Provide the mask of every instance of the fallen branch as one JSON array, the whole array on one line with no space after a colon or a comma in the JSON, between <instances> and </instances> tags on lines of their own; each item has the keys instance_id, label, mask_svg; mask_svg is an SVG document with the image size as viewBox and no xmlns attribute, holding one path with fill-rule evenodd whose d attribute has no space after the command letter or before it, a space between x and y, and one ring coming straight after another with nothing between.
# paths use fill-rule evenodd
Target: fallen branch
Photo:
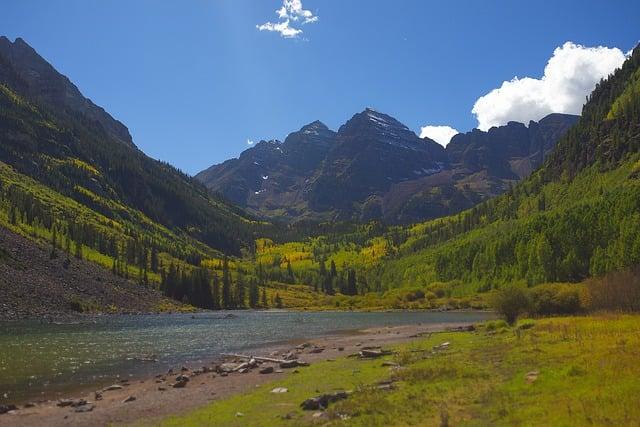
<instances>
[{"instance_id":1,"label":"fallen branch","mask_svg":"<svg viewBox=\"0 0 640 427\"><path fill-rule=\"evenodd\" d=\"M263 357L246 355L230 353L222 353L220 354L224 357L234 357L236 358L249 360L253 359L257 361L276 363L280 364L286 362L286 360L267 357Z\"/></svg>"}]
</instances>

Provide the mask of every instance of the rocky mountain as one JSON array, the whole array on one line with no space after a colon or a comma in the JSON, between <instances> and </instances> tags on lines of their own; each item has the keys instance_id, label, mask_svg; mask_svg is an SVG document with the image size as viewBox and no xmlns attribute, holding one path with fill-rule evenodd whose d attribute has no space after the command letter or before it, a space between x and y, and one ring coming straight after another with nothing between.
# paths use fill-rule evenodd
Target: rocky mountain
<instances>
[{"instance_id":1,"label":"rocky mountain","mask_svg":"<svg viewBox=\"0 0 640 427\"><path fill-rule=\"evenodd\" d=\"M11 42L5 37L0 37L0 164L4 163L20 174L34 179L36 183L43 184L62 197L73 199L103 216L136 239L140 229L151 230L150 221L180 235L186 234L207 244L212 248L229 253L239 253L241 247L252 243L252 233L247 225L251 222L242 211L214 197L200 183L167 164L150 158L136 148L126 127L84 96L68 78L59 73L21 38ZM187 252L175 249L176 254ZM57 214L51 211L47 216Z\"/></svg>"},{"instance_id":2,"label":"rocky mountain","mask_svg":"<svg viewBox=\"0 0 640 427\"><path fill-rule=\"evenodd\" d=\"M553 114L527 125L514 122L485 132L475 129L468 133L456 135L446 148L427 138L421 138L393 117L368 108L352 117L334 133L318 120L291 134L283 141L263 141L242 153L238 159L232 159L201 172L195 177L213 191L259 215L288 220L363 220L380 219L394 223L407 223L454 213L472 206L507 189L510 183L524 178L539 166L558 140L577 120L577 115Z\"/></svg>"},{"instance_id":3,"label":"rocky mountain","mask_svg":"<svg viewBox=\"0 0 640 427\"><path fill-rule=\"evenodd\" d=\"M97 123L114 139L131 147L135 147L128 129L104 110L82 95L78 88L65 76L61 74L21 38L17 38L13 43L4 36L0 36L0 80L6 83L31 99L36 100L56 109L59 113L80 114L89 120Z\"/></svg>"}]
</instances>

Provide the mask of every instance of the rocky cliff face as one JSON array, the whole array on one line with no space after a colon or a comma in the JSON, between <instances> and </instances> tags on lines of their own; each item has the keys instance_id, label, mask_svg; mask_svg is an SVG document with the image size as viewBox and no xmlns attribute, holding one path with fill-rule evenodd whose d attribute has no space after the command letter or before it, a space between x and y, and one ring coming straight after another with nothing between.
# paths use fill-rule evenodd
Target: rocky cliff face
<instances>
[{"instance_id":1,"label":"rocky cliff face","mask_svg":"<svg viewBox=\"0 0 640 427\"><path fill-rule=\"evenodd\" d=\"M135 147L128 129L120 122L116 120L102 108L83 96L75 85L66 77L58 72L20 37L13 42L1 35L0 40L0 81L6 84L32 99L37 100L59 111L68 110L73 113L79 113L83 115L89 120L97 123L113 138L131 147Z\"/></svg>"},{"instance_id":2,"label":"rocky cliff face","mask_svg":"<svg viewBox=\"0 0 640 427\"><path fill-rule=\"evenodd\" d=\"M289 135L283 143L276 141L263 141L242 153L240 157L209 168L195 176L209 188L258 214L290 220L310 219L319 220L362 220L381 219L389 222L404 223L450 214L470 207L484 199L499 194L508 188L509 183L524 178L539 166L558 140L577 121L577 116L552 114L537 122L527 124L513 122L484 132L476 129L468 133L456 135L446 149L428 138L421 138L394 118L371 109L367 109L355 115L334 133L320 122L314 122Z\"/></svg>"}]
</instances>

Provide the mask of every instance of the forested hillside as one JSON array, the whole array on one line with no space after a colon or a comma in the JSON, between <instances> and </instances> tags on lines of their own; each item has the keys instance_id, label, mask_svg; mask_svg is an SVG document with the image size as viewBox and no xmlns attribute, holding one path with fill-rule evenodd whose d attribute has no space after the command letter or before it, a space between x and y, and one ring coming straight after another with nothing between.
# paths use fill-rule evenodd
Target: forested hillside
<instances>
[{"instance_id":1,"label":"forested hillside","mask_svg":"<svg viewBox=\"0 0 640 427\"><path fill-rule=\"evenodd\" d=\"M272 247L268 252L275 253L302 276L327 277L327 265L337 265L337 283L342 284L349 271L355 270L358 293L404 287L428 290L451 296L467 296L517 282L531 285L548 282L577 282L612 271L625 269L640 262L640 50L636 48L622 68L597 86L584 108L582 117L560 142L545 164L528 179L513 187L504 195L487 201L459 214L407 227L394 227L382 230L374 238L363 233L360 240L348 236L312 239L305 243ZM345 287L334 283L329 291Z\"/></svg>"},{"instance_id":2,"label":"forested hillside","mask_svg":"<svg viewBox=\"0 0 640 427\"><path fill-rule=\"evenodd\" d=\"M21 39L11 42L3 36L0 43L0 226L27 237L49 252L51 260L61 260L66 269L82 264L81 259L92 261L113 273L112 286L122 283L121 277L157 289L163 282L173 282L170 272L179 272L180 292L164 289L167 296L199 306L211 308L211 300L201 300L202 293L209 293L209 283L198 281L204 261L221 265L224 255L237 256L252 250L254 234L268 228L267 224L257 222L240 210L214 197L202 185L168 164L151 159L135 147L125 126L83 96L68 79L60 74ZM3 282L2 286L13 292L20 282L17 276L14 283ZM6 244L0 241L0 251L12 251ZM28 263L19 253L16 262ZM49 284L57 281L57 277L50 277Z\"/></svg>"},{"instance_id":3,"label":"forested hillside","mask_svg":"<svg viewBox=\"0 0 640 427\"><path fill-rule=\"evenodd\" d=\"M632 266L640 262L640 94L637 89L640 61L640 49L636 48L622 68L597 86L585 106L580 120L559 143L541 170L503 196L484 203L459 215L417 226L410 230L408 239L399 246L400 256L384 266L383 281L395 284L405 284L435 281L457 281L476 290L484 290L517 280L525 280L530 284L554 281L575 282L610 271Z\"/></svg>"}]
</instances>

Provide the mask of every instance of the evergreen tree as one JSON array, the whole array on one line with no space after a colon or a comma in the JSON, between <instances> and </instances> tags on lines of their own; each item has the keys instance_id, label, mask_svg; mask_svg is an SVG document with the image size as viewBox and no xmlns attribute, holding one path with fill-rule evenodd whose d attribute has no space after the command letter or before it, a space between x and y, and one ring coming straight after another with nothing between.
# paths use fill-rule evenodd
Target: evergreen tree
<instances>
[{"instance_id":1,"label":"evergreen tree","mask_svg":"<svg viewBox=\"0 0 640 427\"><path fill-rule=\"evenodd\" d=\"M236 281L234 299L233 297L234 306L238 308L245 308L245 301L246 293L244 279L243 275L241 270L238 270Z\"/></svg>"},{"instance_id":2,"label":"evergreen tree","mask_svg":"<svg viewBox=\"0 0 640 427\"><path fill-rule=\"evenodd\" d=\"M264 309L268 308L268 303L266 290L266 286L262 286L262 291L261 304Z\"/></svg>"},{"instance_id":3,"label":"evergreen tree","mask_svg":"<svg viewBox=\"0 0 640 427\"><path fill-rule=\"evenodd\" d=\"M226 255L223 260L223 264L222 269L223 273L222 280L222 308L227 309L232 308L231 280L228 264L228 260Z\"/></svg>"},{"instance_id":4,"label":"evergreen tree","mask_svg":"<svg viewBox=\"0 0 640 427\"><path fill-rule=\"evenodd\" d=\"M348 271L346 289L346 295L348 295L352 296L357 295L357 282L356 273L354 269L349 269Z\"/></svg>"},{"instance_id":5,"label":"evergreen tree","mask_svg":"<svg viewBox=\"0 0 640 427\"><path fill-rule=\"evenodd\" d=\"M259 291L258 284L256 279L251 279L249 287L249 306L252 308L256 308L259 304Z\"/></svg>"},{"instance_id":6,"label":"evergreen tree","mask_svg":"<svg viewBox=\"0 0 640 427\"><path fill-rule=\"evenodd\" d=\"M330 274L332 278L336 278L337 276L337 271L335 262L332 260L331 259L330 268Z\"/></svg>"},{"instance_id":7,"label":"evergreen tree","mask_svg":"<svg viewBox=\"0 0 640 427\"><path fill-rule=\"evenodd\" d=\"M274 299L274 304L276 308L281 309L283 308L283 305L282 300L277 292Z\"/></svg>"},{"instance_id":8,"label":"evergreen tree","mask_svg":"<svg viewBox=\"0 0 640 427\"><path fill-rule=\"evenodd\" d=\"M295 283L295 278L290 261L287 258L287 271L288 279L289 283Z\"/></svg>"},{"instance_id":9,"label":"evergreen tree","mask_svg":"<svg viewBox=\"0 0 640 427\"><path fill-rule=\"evenodd\" d=\"M157 273L159 268L158 253L157 249L154 244L151 250L150 259L150 267L152 272Z\"/></svg>"},{"instance_id":10,"label":"evergreen tree","mask_svg":"<svg viewBox=\"0 0 640 427\"><path fill-rule=\"evenodd\" d=\"M57 234L56 227L52 226L51 250L50 255L50 259L54 259L57 258L57 251L56 253L57 245Z\"/></svg>"},{"instance_id":11,"label":"evergreen tree","mask_svg":"<svg viewBox=\"0 0 640 427\"><path fill-rule=\"evenodd\" d=\"M75 242L75 247L74 256L78 259L82 259L82 243L78 241Z\"/></svg>"},{"instance_id":12,"label":"evergreen tree","mask_svg":"<svg viewBox=\"0 0 640 427\"><path fill-rule=\"evenodd\" d=\"M218 276L214 271L212 281L212 297L213 309L218 310L221 308L220 297L220 285Z\"/></svg>"}]
</instances>

